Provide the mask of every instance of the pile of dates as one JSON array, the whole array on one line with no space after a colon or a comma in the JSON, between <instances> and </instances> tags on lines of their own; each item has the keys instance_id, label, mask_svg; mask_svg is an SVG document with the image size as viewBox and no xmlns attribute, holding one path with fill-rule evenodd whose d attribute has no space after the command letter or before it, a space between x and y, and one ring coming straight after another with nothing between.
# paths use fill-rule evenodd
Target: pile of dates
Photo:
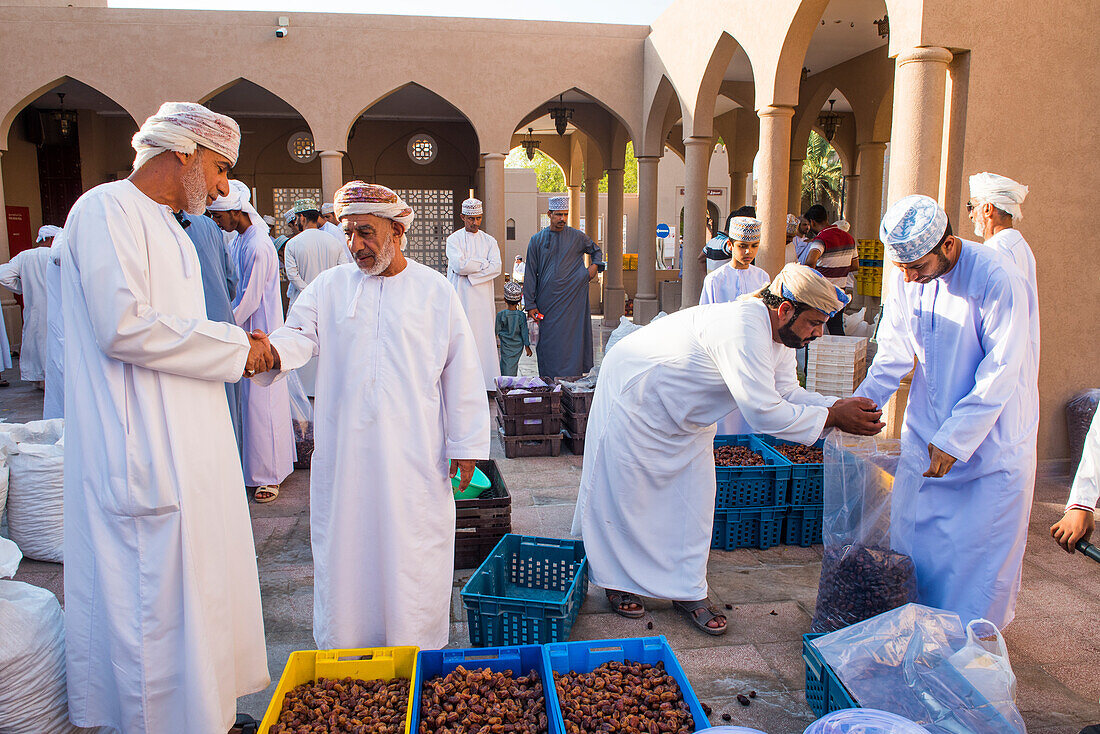
<instances>
[{"instance_id":1,"label":"pile of dates","mask_svg":"<svg viewBox=\"0 0 1100 734\"><path fill-rule=\"evenodd\" d=\"M914 563L910 557L892 550L872 545L855 544L850 546L829 546L824 550L818 595L811 631L824 633L840 629L917 600L917 589Z\"/></svg>"},{"instance_id":2,"label":"pile of dates","mask_svg":"<svg viewBox=\"0 0 1100 734\"><path fill-rule=\"evenodd\" d=\"M693 718L676 681L666 673L663 663L659 662L655 665L627 661L605 663L589 673L553 674L567 734L584 734L590 732L620 732L624 734L686 734L695 731Z\"/></svg>"},{"instance_id":3,"label":"pile of dates","mask_svg":"<svg viewBox=\"0 0 1100 734\"><path fill-rule=\"evenodd\" d=\"M714 450L715 466L723 467L736 466L765 466L764 458L759 454L743 446L716 446Z\"/></svg>"},{"instance_id":4,"label":"pile of dates","mask_svg":"<svg viewBox=\"0 0 1100 734\"><path fill-rule=\"evenodd\" d=\"M407 679L378 680L336 679L320 678L297 686L286 694L277 723L271 728L271 734L404 734L410 684Z\"/></svg>"},{"instance_id":5,"label":"pile of dates","mask_svg":"<svg viewBox=\"0 0 1100 734\"><path fill-rule=\"evenodd\" d=\"M295 468L310 468L311 462L311 458L314 448L313 422L309 421L293 420L292 422L295 439L295 443L297 458L294 464Z\"/></svg>"},{"instance_id":6,"label":"pile of dates","mask_svg":"<svg viewBox=\"0 0 1100 734\"><path fill-rule=\"evenodd\" d=\"M801 445L782 444L774 446L774 448L793 463L800 464L823 463L823 449Z\"/></svg>"},{"instance_id":7,"label":"pile of dates","mask_svg":"<svg viewBox=\"0 0 1100 734\"><path fill-rule=\"evenodd\" d=\"M478 732L485 734L543 734L549 730L543 687L539 676L533 669L525 676L513 677L513 671L494 672L487 668L468 669L460 666L444 677L436 677L425 682L421 689L421 713L418 728L419 734L471 734Z\"/></svg>"}]
</instances>

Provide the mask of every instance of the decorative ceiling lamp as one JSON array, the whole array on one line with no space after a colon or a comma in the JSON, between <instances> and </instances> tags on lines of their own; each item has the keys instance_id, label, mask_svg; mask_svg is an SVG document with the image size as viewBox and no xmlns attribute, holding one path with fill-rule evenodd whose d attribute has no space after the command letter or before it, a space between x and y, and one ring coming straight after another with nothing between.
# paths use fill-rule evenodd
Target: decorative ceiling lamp
<instances>
[{"instance_id":1,"label":"decorative ceiling lamp","mask_svg":"<svg viewBox=\"0 0 1100 734\"><path fill-rule=\"evenodd\" d=\"M889 36L889 23L888 14L884 14L883 19L872 21L877 26L879 38L887 39Z\"/></svg>"},{"instance_id":2,"label":"decorative ceiling lamp","mask_svg":"<svg viewBox=\"0 0 1100 734\"><path fill-rule=\"evenodd\" d=\"M73 124L75 121L75 113L64 110L63 103L65 93L57 92L61 109L53 112L52 117L57 122L59 131L62 138L67 139L71 136L73 129Z\"/></svg>"},{"instance_id":3,"label":"decorative ceiling lamp","mask_svg":"<svg viewBox=\"0 0 1100 734\"><path fill-rule=\"evenodd\" d=\"M557 106L552 106L548 108L548 114L554 120L557 133L560 136L564 136L569 120L573 117L574 109L565 106L563 100L563 95L559 95L559 102Z\"/></svg>"},{"instance_id":4,"label":"decorative ceiling lamp","mask_svg":"<svg viewBox=\"0 0 1100 734\"><path fill-rule=\"evenodd\" d=\"M823 132L826 140L830 142L832 141L839 126L841 121L841 115L832 110L836 99L830 99L829 102L830 107L828 112L822 112L819 116L817 121Z\"/></svg>"},{"instance_id":5,"label":"decorative ceiling lamp","mask_svg":"<svg viewBox=\"0 0 1100 734\"><path fill-rule=\"evenodd\" d=\"M521 142L521 144L525 151L529 161L533 161L535 155L535 151L540 148L540 141L533 139L533 129L529 127L526 135Z\"/></svg>"}]
</instances>

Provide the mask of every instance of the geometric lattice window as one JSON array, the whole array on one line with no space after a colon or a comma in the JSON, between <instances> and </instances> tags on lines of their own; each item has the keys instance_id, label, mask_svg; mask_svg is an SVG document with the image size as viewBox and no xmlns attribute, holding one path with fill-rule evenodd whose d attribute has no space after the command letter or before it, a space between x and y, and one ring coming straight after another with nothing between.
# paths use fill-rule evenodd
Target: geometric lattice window
<instances>
[{"instance_id":1,"label":"geometric lattice window","mask_svg":"<svg viewBox=\"0 0 1100 734\"><path fill-rule=\"evenodd\" d=\"M290 209L297 200L305 198L313 199L320 207L322 192L321 188L305 187L298 187L294 188L273 188L274 214L277 220L282 218L283 213Z\"/></svg>"},{"instance_id":2,"label":"geometric lattice window","mask_svg":"<svg viewBox=\"0 0 1100 734\"><path fill-rule=\"evenodd\" d=\"M317 155L312 135L308 132L303 131L290 136L287 143L287 149L292 159L300 163L308 163L314 160Z\"/></svg>"},{"instance_id":3,"label":"geometric lattice window","mask_svg":"<svg viewBox=\"0 0 1100 734\"><path fill-rule=\"evenodd\" d=\"M456 191L449 189L399 189L396 191L415 212L415 218L407 232L407 244L404 254L419 263L445 274L447 270L446 247L446 238L456 229L455 214Z\"/></svg>"},{"instance_id":4,"label":"geometric lattice window","mask_svg":"<svg viewBox=\"0 0 1100 734\"><path fill-rule=\"evenodd\" d=\"M408 141L407 150L409 156L415 163L423 165L429 164L435 159L437 152L437 146L433 138L425 134L421 133L414 136Z\"/></svg>"}]
</instances>

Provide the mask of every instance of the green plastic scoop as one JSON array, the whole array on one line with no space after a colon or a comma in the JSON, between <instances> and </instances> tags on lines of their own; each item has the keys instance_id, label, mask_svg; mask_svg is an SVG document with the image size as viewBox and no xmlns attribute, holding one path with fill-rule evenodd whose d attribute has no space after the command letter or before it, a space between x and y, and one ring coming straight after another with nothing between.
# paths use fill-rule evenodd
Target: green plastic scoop
<instances>
[{"instance_id":1,"label":"green plastic scoop","mask_svg":"<svg viewBox=\"0 0 1100 734\"><path fill-rule=\"evenodd\" d=\"M460 492L458 489L461 483L461 471L451 480L455 499L471 499L476 498L491 487L491 482L481 469L475 467L473 476L469 484L465 490Z\"/></svg>"}]
</instances>

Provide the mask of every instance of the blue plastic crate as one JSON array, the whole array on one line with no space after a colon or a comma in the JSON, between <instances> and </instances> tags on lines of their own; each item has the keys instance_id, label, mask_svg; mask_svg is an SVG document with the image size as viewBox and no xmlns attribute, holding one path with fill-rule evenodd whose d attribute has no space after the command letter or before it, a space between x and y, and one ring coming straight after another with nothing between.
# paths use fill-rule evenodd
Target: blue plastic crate
<instances>
[{"instance_id":1,"label":"blue plastic crate","mask_svg":"<svg viewBox=\"0 0 1100 734\"><path fill-rule=\"evenodd\" d=\"M712 535L712 548L724 550L732 550L740 548L751 548L766 549L779 545L783 522L788 507L782 505L771 507L755 507L732 509L717 509L715 513Z\"/></svg>"},{"instance_id":2,"label":"blue plastic crate","mask_svg":"<svg viewBox=\"0 0 1100 734\"><path fill-rule=\"evenodd\" d=\"M815 715L819 718L830 712L847 708L858 708L859 704L842 684L811 642L822 635L822 633L803 634L803 660L805 664L806 700Z\"/></svg>"},{"instance_id":3,"label":"blue plastic crate","mask_svg":"<svg viewBox=\"0 0 1100 734\"><path fill-rule=\"evenodd\" d=\"M823 463L799 464L791 462L779 453L782 460L791 466L791 475L786 499L781 500L793 506L817 505L823 503ZM795 442L779 439L769 435L759 435L760 439L771 447L786 445L800 445ZM824 444L824 439L820 439L811 446L823 450Z\"/></svg>"},{"instance_id":4,"label":"blue plastic crate","mask_svg":"<svg viewBox=\"0 0 1100 734\"><path fill-rule=\"evenodd\" d=\"M469 669L488 668L495 672L512 671L514 677L526 676L532 670L537 672L543 684L545 705L548 721L553 721L553 709L549 706L550 699L547 691L553 687L553 678L547 671L542 645L526 645L509 647L421 651L417 660L411 717L410 734L417 734L421 715L421 691L425 682L438 676L445 676L461 665Z\"/></svg>"},{"instance_id":5,"label":"blue plastic crate","mask_svg":"<svg viewBox=\"0 0 1100 734\"><path fill-rule=\"evenodd\" d=\"M743 446L760 454L765 459L765 466L715 467L716 481L716 497L715 508L728 509L747 507L768 507L784 504L791 475L791 463L774 451L758 437L753 435L716 436L713 446Z\"/></svg>"},{"instance_id":6,"label":"blue plastic crate","mask_svg":"<svg viewBox=\"0 0 1100 734\"><path fill-rule=\"evenodd\" d=\"M588 567L583 544L580 540L548 538L507 534L501 540L462 589L461 595L466 609L471 643L476 647L540 644L566 640L586 595L588 586Z\"/></svg>"},{"instance_id":7,"label":"blue plastic crate","mask_svg":"<svg viewBox=\"0 0 1100 734\"><path fill-rule=\"evenodd\" d=\"M608 662L621 662L628 661L653 665L663 662L667 674L675 679L693 718L696 732L709 728L710 724L699 700L675 655L664 636L630 639L614 639L594 640L544 645L544 654L547 669L552 680L553 673L581 672L587 673ZM548 691L548 705L554 714L550 721L550 734L564 734L566 730L556 686L551 684Z\"/></svg>"},{"instance_id":8,"label":"blue plastic crate","mask_svg":"<svg viewBox=\"0 0 1100 734\"><path fill-rule=\"evenodd\" d=\"M797 545L805 547L822 543L823 505L811 505L813 506L789 507L784 524L783 537L783 543L787 545Z\"/></svg>"}]
</instances>

